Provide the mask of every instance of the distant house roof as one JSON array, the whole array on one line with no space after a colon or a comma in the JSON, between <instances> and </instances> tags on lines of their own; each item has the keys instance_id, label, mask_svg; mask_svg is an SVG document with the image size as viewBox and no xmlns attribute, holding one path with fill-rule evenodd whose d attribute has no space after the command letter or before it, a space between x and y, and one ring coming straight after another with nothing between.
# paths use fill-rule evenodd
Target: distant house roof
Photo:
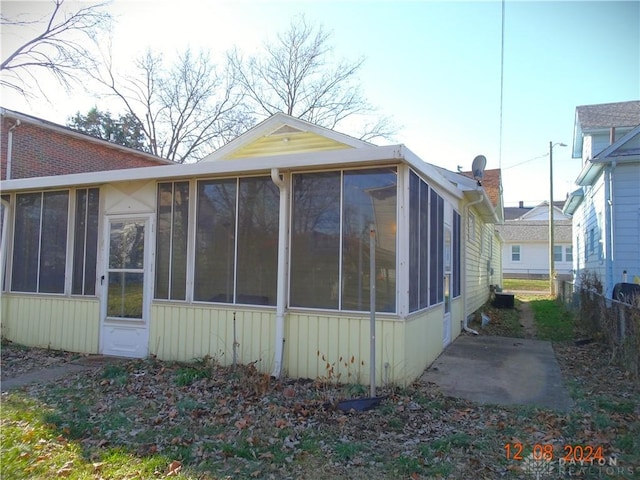
<instances>
[{"instance_id":1,"label":"distant house roof","mask_svg":"<svg viewBox=\"0 0 640 480\"><path fill-rule=\"evenodd\" d=\"M624 102L578 106L576 109L576 120L579 124L583 132L594 129L606 129L614 127L632 127L640 124L640 101L630 101Z\"/></svg>"},{"instance_id":2,"label":"distant house roof","mask_svg":"<svg viewBox=\"0 0 640 480\"><path fill-rule=\"evenodd\" d=\"M543 208L548 211L548 203L549 202L545 201L533 207L526 207L522 206L516 207L504 207L504 221L521 220L526 220L529 215L528 214L535 210L540 210L538 209ZM555 208L561 211L566 201L554 201L553 203Z\"/></svg>"},{"instance_id":3,"label":"distant house roof","mask_svg":"<svg viewBox=\"0 0 640 480\"><path fill-rule=\"evenodd\" d=\"M547 242L549 238L549 227L547 222L533 221L529 222L525 221L510 221L500 225L496 225L496 229L500 232L503 238L506 243L520 243ZM554 220L554 241L557 243L572 243L572 224L571 220Z\"/></svg>"},{"instance_id":4,"label":"distant house roof","mask_svg":"<svg viewBox=\"0 0 640 480\"><path fill-rule=\"evenodd\" d=\"M632 128L640 124L640 100L633 101L579 106L576 109L574 128L573 149L573 158L580 158L582 154L583 138L584 134L606 131L615 128L619 128L623 129L622 135Z\"/></svg>"},{"instance_id":5,"label":"distant house roof","mask_svg":"<svg viewBox=\"0 0 640 480\"><path fill-rule=\"evenodd\" d=\"M504 220L506 221L511 220L515 220L521 217L532 209L534 207L504 207Z\"/></svg>"}]
</instances>

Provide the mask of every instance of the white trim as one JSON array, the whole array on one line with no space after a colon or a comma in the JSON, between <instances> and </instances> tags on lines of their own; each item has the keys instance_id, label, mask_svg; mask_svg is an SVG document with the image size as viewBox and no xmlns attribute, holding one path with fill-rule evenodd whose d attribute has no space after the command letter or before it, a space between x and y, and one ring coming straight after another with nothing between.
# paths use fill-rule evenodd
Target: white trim
<instances>
[{"instance_id":1,"label":"white trim","mask_svg":"<svg viewBox=\"0 0 640 480\"><path fill-rule=\"evenodd\" d=\"M355 138L345 134L310 123L283 113L276 113L233 140L202 159L198 162L208 162L220 160L239 150L245 146L262 137L271 135L280 128L285 125L290 126L302 132L310 132L330 139L354 148L361 148L374 147L375 145Z\"/></svg>"},{"instance_id":2,"label":"white trim","mask_svg":"<svg viewBox=\"0 0 640 480\"><path fill-rule=\"evenodd\" d=\"M117 182L155 179L159 181L170 179L177 181L182 179L208 175L214 176L225 175L258 174L269 175L272 168L277 168L281 171L302 171L315 168L321 169L375 166L392 162L402 162L408 164L425 178L433 180L439 189L443 189L459 199L463 197L463 192L438 172L435 167L423 161L402 144L378 147L345 150L313 152L241 159L225 162L201 162L193 164L144 167L44 177L36 177L3 181L0 186L4 192L96 185Z\"/></svg>"}]
</instances>

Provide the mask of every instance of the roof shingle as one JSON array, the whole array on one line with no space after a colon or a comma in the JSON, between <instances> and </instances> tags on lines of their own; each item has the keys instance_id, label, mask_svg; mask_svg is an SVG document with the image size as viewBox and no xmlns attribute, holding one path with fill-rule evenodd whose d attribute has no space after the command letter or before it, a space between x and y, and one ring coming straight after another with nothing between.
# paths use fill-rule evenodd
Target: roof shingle
<instances>
[{"instance_id":1,"label":"roof shingle","mask_svg":"<svg viewBox=\"0 0 640 480\"><path fill-rule=\"evenodd\" d=\"M618 127L633 127L640 124L640 101L629 101L623 102L592 105L585 105L576 107L577 120L582 130Z\"/></svg>"}]
</instances>

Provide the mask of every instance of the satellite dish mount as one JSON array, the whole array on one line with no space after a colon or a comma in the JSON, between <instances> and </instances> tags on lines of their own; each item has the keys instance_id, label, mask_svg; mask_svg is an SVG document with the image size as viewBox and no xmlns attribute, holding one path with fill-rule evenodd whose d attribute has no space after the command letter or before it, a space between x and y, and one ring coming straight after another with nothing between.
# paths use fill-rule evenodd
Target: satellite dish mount
<instances>
[{"instance_id":1,"label":"satellite dish mount","mask_svg":"<svg viewBox=\"0 0 640 480\"><path fill-rule=\"evenodd\" d=\"M474 178L477 182L477 186L482 186L482 180L484 175L484 171L486 166L486 157L483 155L479 155L474 158L472 165L472 173Z\"/></svg>"}]
</instances>

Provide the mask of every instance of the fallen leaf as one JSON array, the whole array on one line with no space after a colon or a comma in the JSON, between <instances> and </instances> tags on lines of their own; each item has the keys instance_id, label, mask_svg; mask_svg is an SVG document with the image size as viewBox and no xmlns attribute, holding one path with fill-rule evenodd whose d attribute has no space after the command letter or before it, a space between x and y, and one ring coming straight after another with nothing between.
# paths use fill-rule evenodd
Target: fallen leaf
<instances>
[{"instance_id":1,"label":"fallen leaf","mask_svg":"<svg viewBox=\"0 0 640 480\"><path fill-rule=\"evenodd\" d=\"M167 476L175 476L180 472L182 468L182 464L180 461L174 460L169 465L167 471Z\"/></svg>"}]
</instances>

